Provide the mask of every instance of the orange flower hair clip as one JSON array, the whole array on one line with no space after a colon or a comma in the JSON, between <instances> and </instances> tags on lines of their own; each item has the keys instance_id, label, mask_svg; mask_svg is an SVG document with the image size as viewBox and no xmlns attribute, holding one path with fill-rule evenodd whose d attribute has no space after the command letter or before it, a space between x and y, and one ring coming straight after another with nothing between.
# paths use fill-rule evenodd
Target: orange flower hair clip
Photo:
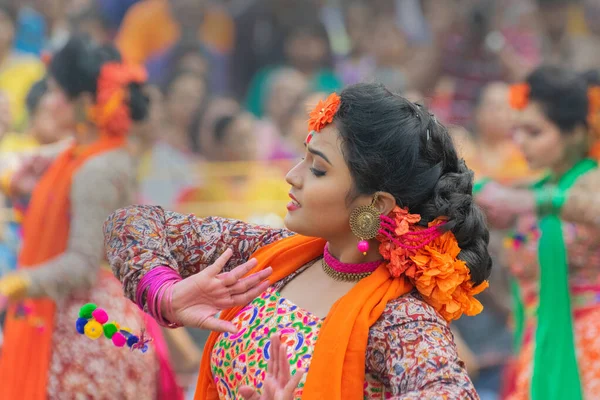
<instances>
[{"instance_id":1,"label":"orange flower hair clip","mask_svg":"<svg viewBox=\"0 0 600 400\"><path fill-rule=\"evenodd\" d=\"M141 67L123 64L118 62L108 62L101 69L97 84L96 104L88 111L89 118L97 125L100 130L110 135L115 136L124 135L128 133L131 121L129 109L127 105L127 86L131 83L144 83L147 78L146 71Z\"/></svg>"},{"instance_id":2,"label":"orange flower hair clip","mask_svg":"<svg viewBox=\"0 0 600 400\"><path fill-rule=\"evenodd\" d=\"M529 101L530 89L529 85L525 83L521 83L519 84L515 84L510 86L509 99L510 106L514 109L519 110L523 110L527 105Z\"/></svg>"},{"instance_id":3,"label":"orange flower hair clip","mask_svg":"<svg viewBox=\"0 0 600 400\"><path fill-rule=\"evenodd\" d=\"M381 243L379 249L391 276L397 278L404 276L419 292L427 302L431 305L448 321L456 320L463 314L471 316L480 313L484 307L475 297L489 286L487 281L475 287L471 281L470 271L465 262L457 258L461 250L453 233L442 229L446 218L438 218L429 224L428 228L418 226L422 216L415 214L410 214L407 208L396 207L389 215L381 218L382 226L378 239Z\"/></svg>"},{"instance_id":4,"label":"orange flower hair clip","mask_svg":"<svg viewBox=\"0 0 600 400\"><path fill-rule=\"evenodd\" d=\"M325 101L320 101L309 115L308 128L310 132L305 142L309 143L315 132L320 132L322 129L333 121L334 117L338 110L341 102L340 96L333 92Z\"/></svg>"}]
</instances>

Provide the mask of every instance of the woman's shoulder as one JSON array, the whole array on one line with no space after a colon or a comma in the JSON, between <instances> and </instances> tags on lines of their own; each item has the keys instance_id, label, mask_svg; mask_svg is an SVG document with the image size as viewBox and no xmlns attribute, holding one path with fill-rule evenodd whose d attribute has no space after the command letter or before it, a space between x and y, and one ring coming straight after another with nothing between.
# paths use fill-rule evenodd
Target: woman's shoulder
<instances>
[{"instance_id":1,"label":"woman's shoulder","mask_svg":"<svg viewBox=\"0 0 600 400\"><path fill-rule=\"evenodd\" d=\"M417 323L438 324L444 326L448 326L447 321L430 305L416 292L411 292L387 303L386 307L380 318L372 327L372 329L384 330L388 328L409 324Z\"/></svg>"}]
</instances>

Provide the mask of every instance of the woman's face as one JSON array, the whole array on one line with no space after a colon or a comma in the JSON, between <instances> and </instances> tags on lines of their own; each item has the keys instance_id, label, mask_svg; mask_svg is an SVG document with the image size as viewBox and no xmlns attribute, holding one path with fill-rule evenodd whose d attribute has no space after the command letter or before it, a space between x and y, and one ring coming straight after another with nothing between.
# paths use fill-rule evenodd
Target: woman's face
<instances>
[{"instance_id":1,"label":"woman's face","mask_svg":"<svg viewBox=\"0 0 600 400\"><path fill-rule=\"evenodd\" d=\"M317 92L307 97L306 101L302 104L296 107L294 114L291 117L287 126L287 130L283 132L284 136L288 137L294 148L301 149L302 153L304 152L304 142L308 133L307 126L307 112L315 107L318 103L318 102L326 99L327 93Z\"/></svg>"},{"instance_id":2,"label":"woman's face","mask_svg":"<svg viewBox=\"0 0 600 400\"><path fill-rule=\"evenodd\" d=\"M227 129L221 145L222 160L234 162L241 161L251 161L256 158L255 135L255 121L252 115L248 114L243 114L235 119Z\"/></svg>"},{"instance_id":3,"label":"woman's face","mask_svg":"<svg viewBox=\"0 0 600 400\"><path fill-rule=\"evenodd\" d=\"M206 90L204 82L201 78L192 74L184 74L177 78L171 85L166 97L167 113L169 121L187 131L193 119L194 114L199 109L200 105L204 98Z\"/></svg>"},{"instance_id":4,"label":"woman's face","mask_svg":"<svg viewBox=\"0 0 600 400\"><path fill-rule=\"evenodd\" d=\"M287 228L300 234L308 236L321 237L331 241L340 241L351 240L352 236L349 224L349 217L352 209L358 205L369 204L370 200L365 196L361 196L348 205L347 196L352 187L352 179L341 150L341 142L337 130L333 125L329 125L320 132L315 134L306 148L305 158L288 172L285 180L291 185L290 196L292 200L288 205L288 213L285 218L285 224Z\"/></svg>"},{"instance_id":5,"label":"woman's face","mask_svg":"<svg viewBox=\"0 0 600 400\"><path fill-rule=\"evenodd\" d=\"M48 90L44 97L43 101L45 106L52 114L59 130L64 131L72 131L77 122L75 102L71 101L63 90L53 78L48 78Z\"/></svg>"},{"instance_id":6,"label":"woman's face","mask_svg":"<svg viewBox=\"0 0 600 400\"><path fill-rule=\"evenodd\" d=\"M484 91L479 105L477 108L475 117L477 128L477 134L490 139L505 140L510 138L511 130L513 125L514 111L510 106L508 101L509 97L509 90L508 86L502 83L490 84Z\"/></svg>"},{"instance_id":7,"label":"woman's face","mask_svg":"<svg viewBox=\"0 0 600 400\"><path fill-rule=\"evenodd\" d=\"M557 125L548 119L537 102L530 102L526 108L517 116L517 123L514 132L514 139L519 146L531 169L551 169L555 170L560 168L567 163L573 157L573 153L584 143L576 143L582 141L576 133L562 133Z\"/></svg>"},{"instance_id":8,"label":"woman's face","mask_svg":"<svg viewBox=\"0 0 600 400\"><path fill-rule=\"evenodd\" d=\"M52 102L52 98L50 97L50 93L46 93L41 98L31 121L33 134L40 144L49 144L54 143L64 138L70 132L65 129L61 129L55 116L55 106Z\"/></svg>"},{"instance_id":9,"label":"woman's face","mask_svg":"<svg viewBox=\"0 0 600 400\"><path fill-rule=\"evenodd\" d=\"M285 123L285 118L289 113L294 101L308 88L308 83L302 74L294 70L281 72L274 78L267 104L267 113L269 117L278 127L283 128Z\"/></svg>"},{"instance_id":10,"label":"woman's face","mask_svg":"<svg viewBox=\"0 0 600 400\"><path fill-rule=\"evenodd\" d=\"M307 33L297 33L290 38L286 44L286 54L291 65L301 71L306 73L324 66L328 51L328 45L325 40L315 35L311 35Z\"/></svg>"}]
</instances>

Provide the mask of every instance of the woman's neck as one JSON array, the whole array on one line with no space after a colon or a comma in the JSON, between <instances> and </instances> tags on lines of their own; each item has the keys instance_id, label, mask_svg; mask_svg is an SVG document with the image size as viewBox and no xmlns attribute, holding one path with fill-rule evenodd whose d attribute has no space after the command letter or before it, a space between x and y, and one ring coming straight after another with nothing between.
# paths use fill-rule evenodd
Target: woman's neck
<instances>
[{"instance_id":1,"label":"woman's neck","mask_svg":"<svg viewBox=\"0 0 600 400\"><path fill-rule=\"evenodd\" d=\"M174 126L169 129L164 131L167 135L163 135L162 140L168 144L172 147L178 150L185 152L189 151L189 143L188 138L184 129L181 129Z\"/></svg>"},{"instance_id":2,"label":"woman's neck","mask_svg":"<svg viewBox=\"0 0 600 400\"><path fill-rule=\"evenodd\" d=\"M75 137L75 143L78 145L85 146L89 145L93 143L99 139L99 134L97 128L92 126L88 126L86 130L82 132L77 132L74 137Z\"/></svg>"},{"instance_id":3,"label":"woman's neck","mask_svg":"<svg viewBox=\"0 0 600 400\"><path fill-rule=\"evenodd\" d=\"M359 241L359 239L352 235L351 236L341 240L332 240L328 241L329 245L329 253L338 260L347 264L353 264L371 262L381 260L382 256L379 252L379 242L375 239L369 240L369 250L365 256L356 248Z\"/></svg>"}]
</instances>

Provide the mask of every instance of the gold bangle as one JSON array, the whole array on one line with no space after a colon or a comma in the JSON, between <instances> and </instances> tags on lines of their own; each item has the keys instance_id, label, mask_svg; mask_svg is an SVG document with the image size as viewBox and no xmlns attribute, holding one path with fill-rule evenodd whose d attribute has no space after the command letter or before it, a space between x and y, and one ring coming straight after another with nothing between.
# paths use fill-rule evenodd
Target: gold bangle
<instances>
[{"instance_id":1,"label":"gold bangle","mask_svg":"<svg viewBox=\"0 0 600 400\"><path fill-rule=\"evenodd\" d=\"M14 301L20 300L26 297L30 284L29 278L24 274L16 273L18 274L11 274L6 276L0 280L0 294L5 296Z\"/></svg>"}]
</instances>

